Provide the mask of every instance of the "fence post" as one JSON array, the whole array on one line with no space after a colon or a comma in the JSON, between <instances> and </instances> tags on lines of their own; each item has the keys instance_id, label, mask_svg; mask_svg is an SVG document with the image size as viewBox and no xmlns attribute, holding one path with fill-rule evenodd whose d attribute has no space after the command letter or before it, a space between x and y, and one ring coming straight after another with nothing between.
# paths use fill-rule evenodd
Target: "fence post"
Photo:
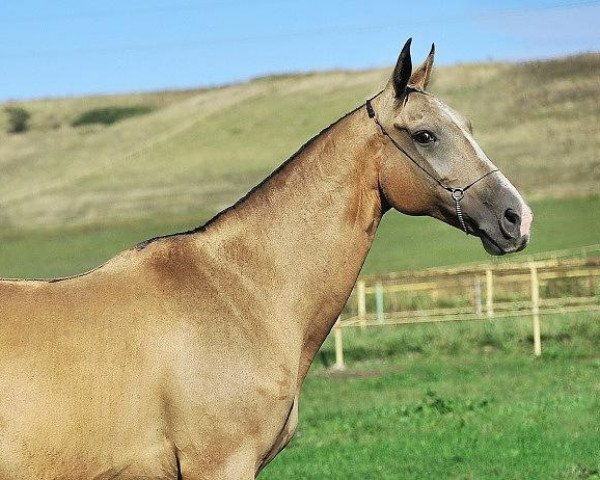
<instances>
[{"instance_id":1,"label":"fence post","mask_svg":"<svg viewBox=\"0 0 600 480\"><path fill-rule=\"evenodd\" d=\"M486 270L486 307L487 315L490 319L494 316L493 295L493 279L491 267Z\"/></svg>"},{"instance_id":2,"label":"fence post","mask_svg":"<svg viewBox=\"0 0 600 480\"><path fill-rule=\"evenodd\" d=\"M340 319L339 316L334 326L335 353L335 361L334 370L344 370L345 368L343 352L343 337L342 328L340 324Z\"/></svg>"},{"instance_id":3,"label":"fence post","mask_svg":"<svg viewBox=\"0 0 600 480\"><path fill-rule=\"evenodd\" d=\"M474 293L475 313L478 317L482 314L482 310L481 287L481 283L480 278L479 276L475 276L474 283Z\"/></svg>"},{"instance_id":4,"label":"fence post","mask_svg":"<svg viewBox=\"0 0 600 480\"><path fill-rule=\"evenodd\" d=\"M531 286L531 309L533 325L534 355L537 356L541 356L541 334L539 312L539 281L536 266L534 262L530 262Z\"/></svg>"},{"instance_id":5,"label":"fence post","mask_svg":"<svg viewBox=\"0 0 600 480\"><path fill-rule=\"evenodd\" d=\"M358 312L359 322L362 330L366 327L366 288L364 279L357 282L357 296Z\"/></svg>"},{"instance_id":6,"label":"fence post","mask_svg":"<svg viewBox=\"0 0 600 480\"><path fill-rule=\"evenodd\" d=\"M380 282L378 282L375 287L376 301L376 310L377 318L378 322L383 323L384 321L384 293L383 284Z\"/></svg>"}]
</instances>

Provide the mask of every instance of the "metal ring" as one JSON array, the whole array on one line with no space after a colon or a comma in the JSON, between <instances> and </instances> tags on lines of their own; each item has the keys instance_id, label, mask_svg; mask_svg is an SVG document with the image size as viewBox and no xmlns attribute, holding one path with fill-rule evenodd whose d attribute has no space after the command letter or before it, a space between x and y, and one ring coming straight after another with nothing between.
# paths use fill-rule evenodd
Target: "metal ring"
<instances>
[{"instance_id":1,"label":"metal ring","mask_svg":"<svg viewBox=\"0 0 600 480\"><path fill-rule=\"evenodd\" d=\"M464 190L460 188L454 188L451 193L453 199L458 202L459 201L464 197Z\"/></svg>"}]
</instances>

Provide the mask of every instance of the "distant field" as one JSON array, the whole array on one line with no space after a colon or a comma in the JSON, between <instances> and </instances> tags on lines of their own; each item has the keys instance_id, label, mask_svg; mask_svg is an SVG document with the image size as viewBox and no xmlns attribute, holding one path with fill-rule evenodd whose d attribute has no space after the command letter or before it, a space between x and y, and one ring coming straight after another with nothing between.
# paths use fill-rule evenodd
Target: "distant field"
<instances>
[{"instance_id":1,"label":"distant field","mask_svg":"<svg viewBox=\"0 0 600 480\"><path fill-rule=\"evenodd\" d=\"M600 478L600 357L600 318L587 314L579 314L575 317L543 317L542 322L544 354L539 360L532 357L529 319L375 328L365 331L345 330L345 352L350 369L341 375L324 370L318 358L300 397L300 422L298 431L291 443L260 476L261 480L289 478L311 480L386 479L421 480L426 479L571 480ZM332 343L327 342L322 350L325 358L333 362Z\"/></svg>"},{"instance_id":2,"label":"distant field","mask_svg":"<svg viewBox=\"0 0 600 480\"><path fill-rule=\"evenodd\" d=\"M148 216L188 217L199 212L215 212L234 201L295 151L306 140L385 85L388 69L362 72L331 72L258 79L249 83L217 89L33 101L21 105L32 113L32 129L23 135L6 134L6 116L0 110L0 228L102 224L109 225ZM561 59L518 64L478 64L440 68L435 74L431 90L472 118L477 138L492 159L530 196L538 197L598 194L600 136L598 132L598 112L600 53ZM98 125L72 126L73 121L89 110L111 107L131 108L149 112L109 126Z\"/></svg>"},{"instance_id":3,"label":"distant field","mask_svg":"<svg viewBox=\"0 0 600 480\"><path fill-rule=\"evenodd\" d=\"M0 229L0 277L53 277L79 273L102 263L124 249L129 248L141 241L154 236L186 230L197 225L207 218L192 217L185 219L160 217L141 220L137 223L127 223L95 226L47 229ZM363 273L370 273L412 269L477 261L494 261L495 257L491 257L485 253L479 240L431 218L409 217L390 210L385 216L365 265ZM536 200L532 204L535 215L532 241L528 248L513 258L522 257L532 253L579 247L600 242L600 223L596 217L600 209L600 196L592 197Z\"/></svg>"}]
</instances>

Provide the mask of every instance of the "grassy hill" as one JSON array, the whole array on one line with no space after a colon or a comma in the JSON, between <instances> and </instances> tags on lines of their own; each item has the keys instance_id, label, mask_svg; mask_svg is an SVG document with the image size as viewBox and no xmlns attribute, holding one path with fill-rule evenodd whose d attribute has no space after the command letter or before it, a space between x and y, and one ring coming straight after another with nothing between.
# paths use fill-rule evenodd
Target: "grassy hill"
<instances>
[{"instance_id":1,"label":"grassy hill","mask_svg":"<svg viewBox=\"0 0 600 480\"><path fill-rule=\"evenodd\" d=\"M308 138L377 91L385 83L389 70L337 72L262 78L245 84L213 89L97 97L39 100L19 103L32 114L30 131L24 134L6 134L6 116L0 113L0 228L17 227L107 224L150 217L196 217L198 221L233 202L298 148ZM477 137L489 156L531 197L579 195L597 191L600 178L599 159L598 111L600 54L590 54L556 60L517 64L475 64L438 69L430 89L471 118ZM97 108L144 107L152 111L108 126L98 125L70 126L81 114Z\"/></svg>"},{"instance_id":2,"label":"grassy hill","mask_svg":"<svg viewBox=\"0 0 600 480\"><path fill-rule=\"evenodd\" d=\"M389 70L356 72L333 72L262 78L248 83L213 89L29 101L18 104L32 113L30 130L23 134L8 134L6 113L0 108L0 277L46 277L77 273L94 266L135 243L152 236L189 229L239 198L314 134L377 91L386 82ZM522 254L600 243L599 146L600 53L561 59L519 64L483 64L448 67L437 70L430 89L471 118L478 139L491 158L532 199L536 218L532 245ZM478 241L431 219L406 217L391 213L385 217L364 270L369 273L487 259ZM97 109L128 109L132 107L142 113L110 125L94 124L72 127L80 117Z\"/></svg>"}]
</instances>

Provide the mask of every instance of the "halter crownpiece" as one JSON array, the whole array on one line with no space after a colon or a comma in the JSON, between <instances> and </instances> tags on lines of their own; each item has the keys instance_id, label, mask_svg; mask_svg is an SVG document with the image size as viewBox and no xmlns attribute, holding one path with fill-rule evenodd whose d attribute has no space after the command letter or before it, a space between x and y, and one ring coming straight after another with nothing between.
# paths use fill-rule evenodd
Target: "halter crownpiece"
<instances>
[{"instance_id":1,"label":"halter crownpiece","mask_svg":"<svg viewBox=\"0 0 600 480\"><path fill-rule=\"evenodd\" d=\"M419 163L397 142L392 138L379 121L370 99L365 104L369 118L372 118L379 129L382 135L387 137L397 149L401 152L408 158L422 171L429 177L435 181L440 187L450 192L451 196L455 203L455 208L459 222L463 230L468 235L469 233L463 215L462 209L460 203L464 196L466 191L474 185L488 176L500 170L494 169L486 173L473 182L462 188L449 186L445 184L438 178L431 173Z\"/></svg>"}]
</instances>

